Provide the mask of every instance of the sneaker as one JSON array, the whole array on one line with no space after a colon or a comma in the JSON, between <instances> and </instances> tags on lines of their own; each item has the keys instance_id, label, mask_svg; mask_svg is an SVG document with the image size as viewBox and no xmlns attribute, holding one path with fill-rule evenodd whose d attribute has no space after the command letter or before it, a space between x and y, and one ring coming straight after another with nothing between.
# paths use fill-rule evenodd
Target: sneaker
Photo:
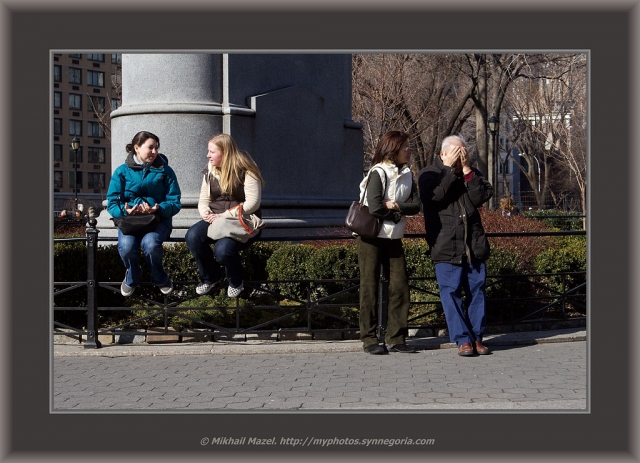
<instances>
[{"instance_id":1,"label":"sneaker","mask_svg":"<svg viewBox=\"0 0 640 463\"><path fill-rule=\"evenodd\" d=\"M385 349L382 345L378 344L372 344L363 348L363 350L367 353L374 355L382 355L386 354L386 350Z\"/></svg>"},{"instance_id":2,"label":"sneaker","mask_svg":"<svg viewBox=\"0 0 640 463\"><path fill-rule=\"evenodd\" d=\"M213 287L214 285L210 283L207 283L201 282L197 285L196 289L196 293L199 295L205 295L209 293Z\"/></svg>"},{"instance_id":3,"label":"sneaker","mask_svg":"<svg viewBox=\"0 0 640 463\"><path fill-rule=\"evenodd\" d=\"M244 287L242 283L239 287L232 287L230 284L228 287L228 292L227 290L228 297L235 298L236 298L241 294L244 289Z\"/></svg>"},{"instance_id":4,"label":"sneaker","mask_svg":"<svg viewBox=\"0 0 640 463\"><path fill-rule=\"evenodd\" d=\"M169 279L167 282L159 287L160 290L163 295L167 295L171 293L173 289L173 284L171 280Z\"/></svg>"},{"instance_id":5,"label":"sneaker","mask_svg":"<svg viewBox=\"0 0 640 463\"><path fill-rule=\"evenodd\" d=\"M135 291L135 287L130 287L130 286L126 284L126 278L121 284L121 294L126 297L127 297L131 296L134 292Z\"/></svg>"},{"instance_id":6,"label":"sneaker","mask_svg":"<svg viewBox=\"0 0 640 463\"><path fill-rule=\"evenodd\" d=\"M389 347L389 352L410 353L416 353L417 351L414 347L408 346L405 344L396 344Z\"/></svg>"}]
</instances>

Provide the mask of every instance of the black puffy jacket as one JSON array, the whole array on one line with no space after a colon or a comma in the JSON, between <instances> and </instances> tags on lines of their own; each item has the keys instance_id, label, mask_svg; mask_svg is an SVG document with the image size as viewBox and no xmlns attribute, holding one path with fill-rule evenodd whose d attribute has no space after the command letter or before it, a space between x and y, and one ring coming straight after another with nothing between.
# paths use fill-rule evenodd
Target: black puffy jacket
<instances>
[{"instance_id":1,"label":"black puffy jacket","mask_svg":"<svg viewBox=\"0 0 640 463\"><path fill-rule=\"evenodd\" d=\"M418 176L419 193L423 208L427 241L430 247L431 257L434 263L442 263L461 264L464 255L472 262L489 259L490 249L482 224L478 208L493 196L493 187L481 174L477 169L473 169L474 177L465 183L462 173L456 174L454 169L443 164L440 156L436 156L435 163L421 170Z\"/></svg>"}]
</instances>

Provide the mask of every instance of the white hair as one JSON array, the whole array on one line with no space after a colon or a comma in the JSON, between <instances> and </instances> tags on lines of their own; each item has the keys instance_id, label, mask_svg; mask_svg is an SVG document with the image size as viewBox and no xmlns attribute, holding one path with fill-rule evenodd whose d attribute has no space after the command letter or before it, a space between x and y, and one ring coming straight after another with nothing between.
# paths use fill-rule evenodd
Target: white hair
<instances>
[{"instance_id":1,"label":"white hair","mask_svg":"<svg viewBox=\"0 0 640 463\"><path fill-rule=\"evenodd\" d=\"M453 140L458 140L466 149L466 144L463 137L459 135L450 135L452 136L448 136L443 139L441 147L441 151L445 151L449 146L453 144Z\"/></svg>"}]
</instances>

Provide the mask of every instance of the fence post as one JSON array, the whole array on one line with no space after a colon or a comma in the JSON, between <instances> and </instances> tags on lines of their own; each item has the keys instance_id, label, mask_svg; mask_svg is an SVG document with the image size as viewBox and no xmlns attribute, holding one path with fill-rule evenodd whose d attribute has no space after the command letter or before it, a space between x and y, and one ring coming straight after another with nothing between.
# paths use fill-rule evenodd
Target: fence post
<instances>
[{"instance_id":1,"label":"fence post","mask_svg":"<svg viewBox=\"0 0 640 463\"><path fill-rule=\"evenodd\" d=\"M389 279L386 274L384 265L380 262L380 275L378 289L378 342L384 344L387 325L388 305L388 293Z\"/></svg>"},{"instance_id":2,"label":"fence post","mask_svg":"<svg viewBox=\"0 0 640 463\"><path fill-rule=\"evenodd\" d=\"M95 218L89 218L89 225L86 230L87 244L87 340L84 345L85 348L100 348L101 344L98 339L98 332L97 325L98 321L97 296L96 264L98 235L99 231L96 227L97 221Z\"/></svg>"},{"instance_id":3,"label":"fence post","mask_svg":"<svg viewBox=\"0 0 640 463\"><path fill-rule=\"evenodd\" d=\"M312 334L312 328L311 305L311 281L307 281L306 284L306 303L307 325L307 331Z\"/></svg>"}]
</instances>

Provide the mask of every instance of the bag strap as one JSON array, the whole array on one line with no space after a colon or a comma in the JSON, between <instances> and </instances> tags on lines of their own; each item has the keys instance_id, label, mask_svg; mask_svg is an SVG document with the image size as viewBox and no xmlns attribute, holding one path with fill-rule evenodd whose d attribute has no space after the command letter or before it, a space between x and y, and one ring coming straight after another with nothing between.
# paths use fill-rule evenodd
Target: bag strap
<instances>
[{"instance_id":1,"label":"bag strap","mask_svg":"<svg viewBox=\"0 0 640 463\"><path fill-rule=\"evenodd\" d=\"M238 209L238 218L239 222L248 234L250 234L254 231L245 223L243 216L243 207L242 203L237 204L239 205L234 206L228 210L232 210L236 208Z\"/></svg>"},{"instance_id":2,"label":"bag strap","mask_svg":"<svg viewBox=\"0 0 640 463\"><path fill-rule=\"evenodd\" d=\"M371 172L376 168L375 166L371 168L367 174L367 180L361 197L360 198L360 204L363 204L364 200L365 195L366 197L366 192L370 178ZM385 181L385 188L383 193L383 197L384 197L384 193L386 193L388 185L388 181L386 171L385 173L384 169L380 169L384 175Z\"/></svg>"}]
</instances>

